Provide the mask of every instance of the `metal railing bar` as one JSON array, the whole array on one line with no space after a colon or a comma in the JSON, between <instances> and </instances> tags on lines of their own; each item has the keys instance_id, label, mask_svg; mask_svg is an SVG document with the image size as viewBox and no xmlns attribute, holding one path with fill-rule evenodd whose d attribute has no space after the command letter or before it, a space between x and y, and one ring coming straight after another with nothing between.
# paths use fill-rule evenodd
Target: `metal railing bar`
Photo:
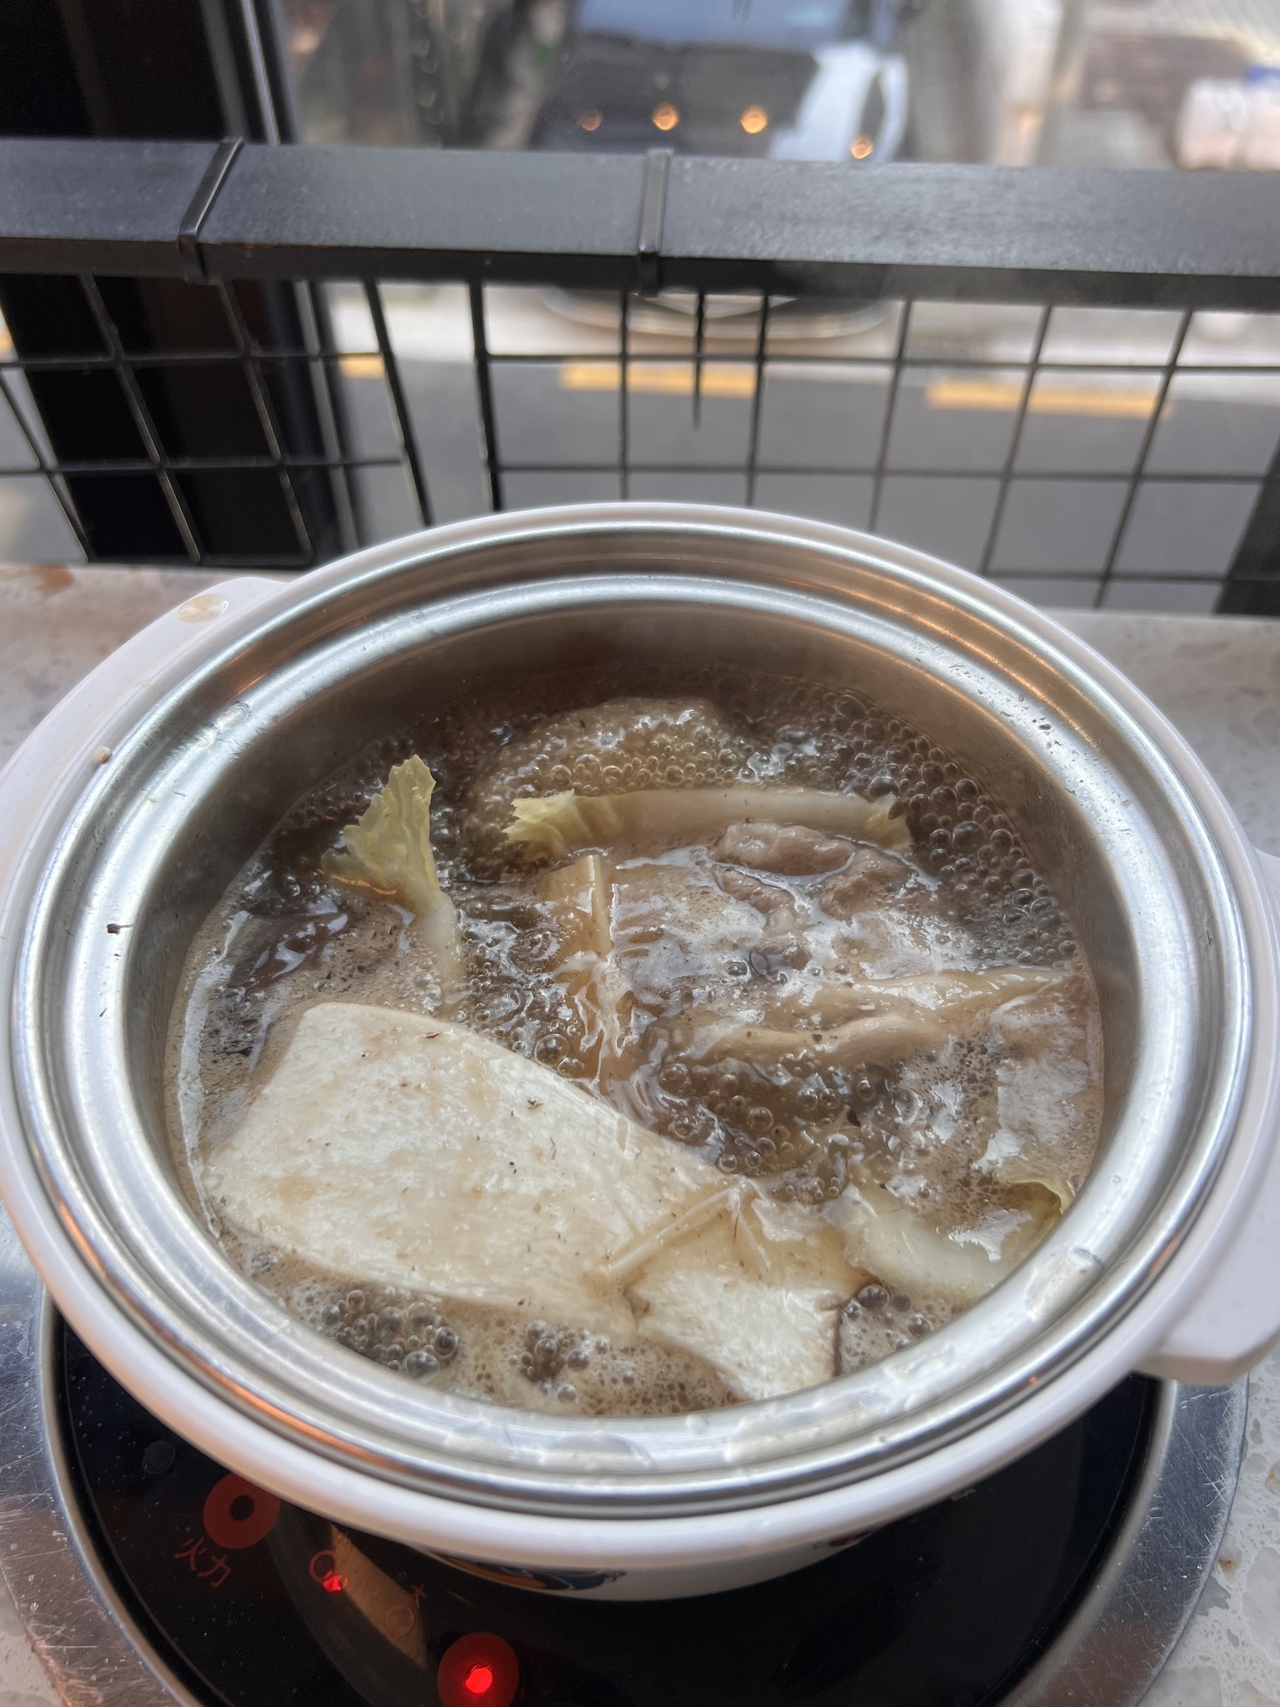
<instances>
[{"instance_id":1,"label":"metal railing bar","mask_svg":"<svg viewBox=\"0 0 1280 1707\"><path fill-rule=\"evenodd\" d=\"M1027 581L1047 583L1059 580L1098 582L1101 573L1099 569L1047 569L1002 566L989 577L994 580L1012 578ZM1204 585L1219 586L1221 577L1210 574L1184 574L1172 572L1151 572L1125 571L1112 574L1109 584L1145 585L1149 584Z\"/></svg>"},{"instance_id":2,"label":"metal railing bar","mask_svg":"<svg viewBox=\"0 0 1280 1707\"><path fill-rule=\"evenodd\" d=\"M877 524L887 464L888 450L903 367L903 361L913 304L908 300L902 304L898 333L873 477L874 481L871 505L868 518L868 527L873 533Z\"/></svg>"},{"instance_id":3,"label":"metal railing bar","mask_svg":"<svg viewBox=\"0 0 1280 1707\"><path fill-rule=\"evenodd\" d=\"M1159 425L1180 354L1191 324L1192 311L1188 309L1183 312L1153 406L1145 428L1129 486L1122 503L1121 510L1111 537L1095 601L1095 608L1100 606L1113 573L1116 560L1140 485L1143 483L1146 463Z\"/></svg>"},{"instance_id":4,"label":"metal railing bar","mask_svg":"<svg viewBox=\"0 0 1280 1707\"><path fill-rule=\"evenodd\" d=\"M238 301L233 290L223 281L216 281L214 286L237 343L236 358L241 364L272 460L278 464L284 457L283 440L260 368L259 362Z\"/></svg>"},{"instance_id":5,"label":"metal railing bar","mask_svg":"<svg viewBox=\"0 0 1280 1707\"><path fill-rule=\"evenodd\" d=\"M282 139L280 121L271 84L266 52L253 0L240 0L240 8L243 36L249 59L251 78L265 142L272 147L280 146Z\"/></svg>"},{"instance_id":6,"label":"metal railing bar","mask_svg":"<svg viewBox=\"0 0 1280 1707\"><path fill-rule=\"evenodd\" d=\"M751 401L751 412L746 469L746 502L749 507L754 504L760 425L764 386L765 359L770 303L769 294L761 295L754 364L754 382Z\"/></svg>"},{"instance_id":7,"label":"metal railing bar","mask_svg":"<svg viewBox=\"0 0 1280 1707\"><path fill-rule=\"evenodd\" d=\"M374 281L365 281L365 291L383 364L385 380L391 397L397 430L404 458L413 486L423 527L433 526L433 515L410 412L401 381L398 362L392 346L383 310L379 284Z\"/></svg>"},{"instance_id":8,"label":"metal railing bar","mask_svg":"<svg viewBox=\"0 0 1280 1707\"><path fill-rule=\"evenodd\" d=\"M207 282L199 250L199 235L202 224L211 210L237 154L243 145L243 138L237 135L223 138L215 147L207 167L179 225L176 242L181 260L181 273L186 282L197 284Z\"/></svg>"},{"instance_id":9,"label":"metal railing bar","mask_svg":"<svg viewBox=\"0 0 1280 1707\"><path fill-rule=\"evenodd\" d=\"M23 436L36 460L37 468L25 470L27 478L41 476L46 479L86 559L92 557L88 539L82 527L74 505L57 476L59 472L56 464L50 464L37 437L32 431L4 373L0 371L0 388Z\"/></svg>"},{"instance_id":10,"label":"metal railing bar","mask_svg":"<svg viewBox=\"0 0 1280 1707\"><path fill-rule=\"evenodd\" d=\"M314 554L314 548L286 464L284 442L259 362L253 352L253 343L235 292L223 281L217 281L216 287L221 303L242 355L244 376L273 462L278 469L280 486L301 551L310 556Z\"/></svg>"},{"instance_id":11,"label":"metal railing bar","mask_svg":"<svg viewBox=\"0 0 1280 1707\"><path fill-rule=\"evenodd\" d=\"M490 366L490 356L487 343L483 286L474 283L469 286L469 301L473 340L473 364L480 415L482 456L491 510L497 512L503 510L502 471L499 455Z\"/></svg>"},{"instance_id":12,"label":"metal railing bar","mask_svg":"<svg viewBox=\"0 0 1280 1707\"><path fill-rule=\"evenodd\" d=\"M648 351L634 347L635 329L630 332L630 364L689 365L742 367L754 361L753 347L734 353L704 348L700 358L696 351ZM766 366L867 369L890 370L896 358L891 354L871 355L790 353L775 347L766 353ZM1091 361L1039 360L1040 373L1080 373L1119 379L1129 374L1163 375L1168 362L1109 361L1101 357ZM1027 365L1027 357L902 356L902 369L1017 372ZM239 363L242 354L236 349L124 353L124 359L133 368ZM271 349L254 343L251 352L260 363L286 362L338 364L380 359L379 349L311 352L297 349ZM0 370L35 371L71 371L112 367L112 356L87 354L49 357L0 357ZM489 354L490 364L612 364L618 359L606 352L579 351ZM1197 375L1235 378L1280 375L1279 361L1272 363L1183 363L1176 368L1175 377ZM453 359L438 358L446 365L464 365ZM427 362L434 358L414 357L409 360Z\"/></svg>"},{"instance_id":13,"label":"metal railing bar","mask_svg":"<svg viewBox=\"0 0 1280 1707\"><path fill-rule=\"evenodd\" d=\"M639 291L646 296L657 296L661 282L661 253L670 166L674 151L669 148L652 148L645 151L636 246L636 255Z\"/></svg>"},{"instance_id":14,"label":"metal railing bar","mask_svg":"<svg viewBox=\"0 0 1280 1707\"><path fill-rule=\"evenodd\" d=\"M969 357L936 355L898 357L893 351L876 355L790 353L775 346L766 353L766 365L887 370L896 365L905 370L970 370L1018 373L1028 365L1028 356ZM1169 363L1098 359L1071 361L1043 358L1037 363L1040 372L1076 373L1119 378L1131 373L1163 375ZM502 352L489 354L492 364L540 364L548 366L568 363L604 366L616 363L617 357L606 351L579 350L554 352ZM1273 363L1187 363L1177 367L1177 375L1247 376L1280 374L1280 361ZM630 364L697 365L696 349L659 351L637 350L632 342L628 358ZM728 352L704 348L701 360L705 368L718 365L742 367L754 361L754 340L751 347ZM374 358L378 352L345 352L329 360ZM648 334L637 334L633 327L630 339Z\"/></svg>"},{"instance_id":15,"label":"metal railing bar","mask_svg":"<svg viewBox=\"0 0 1280 1707\"><path fill-rule=\"evenodd\" d=\"M1000 472L1000 483L977 572L984 576L988 574L1004 514L1040 356L1047 335L1052 309L1046 304L1040 312L1029 363L1022 373L1015 417L1004 463Z\"/></svg>"},{"instance_id":16,"label":"metal railing bar","mask_svg":"<svg viewBox=\"0 0 1280 1707\"><path fill-rule=\"evenodd\" d=\"M994 483L1000 479L1000 470L926 466L889 466L883 470L885 479L962 480ZM836 465L757 464L756 475L837 478L874 478L878 469L873 465L847 467ZM1088 472L1052 470L1014 472L1011 484L1037 483L1126 484L1133 478L1130 472ZM1253 486L1264 482L1262 474L1148 471L1142 479L1149 484L1200 484ZM630 473L731 474L746 475L745 463L663 463L631 461ZM513 461L502 464L508 473L617 473L615 462L533 462Z\"/></svg>"},{"instance_id":17,"label":"metal railing bar","mask_svg":"<svg viewBox=\"0 0 1280 1707\"><path fill-rule=\"evenodd\" d=\"M805 480L853 493L883 526L891 494L926 492L931 481L967 482L989 518L980 526L979 572L997 578L1086 583L1100 606L1112 583L1280 584L1273 573L1276 469L1218 472L1214 425L1224 406L1269 428L1280 353L1250 338L1266 325L1249 319L1244 339L1218 343L1202 309L1280 312L1280 180L1172 178L1164 183L1134 173L1012 174L997 169L895 168L863 178L804 163L677 162L665 229L662 283L691 292L676 326L650 334L629 318L635 261L614 239L634 161L595 161L589 182L580 165L455 154L445 161L378 159L356 150L244 149L197 238L233 328L235 348L125 352L118 327L103 328L107 354L0 356L0 390L18 418L35 466L0 468L0 479L48 482L84 550L91 553L73 496L80 476L154 476L161 484L189 562L234 561L207 549L195 519L203 514L193 478L199 472L267 469L280 481L302 551L315 552L300 508L313 469L335 489L343 545L353 545L364 520L378 522L359 470L401 467L431 522L427 481L405 383L413 380L390 340L381 279L427 277L467 283L474 339L473 367L490 505L503 508L505 474L614 476L624 496L646 476L730 477L755 502L807 509ZM172 232L191 205L200 150L160 143L146 156L146 172L125 170L135 144L0 142L0 163L27 161L34 176L0 171L0 265L85 278L85 293L100 316L109 312L92 274L181 277ZM1128 530L1146 514L1141 489L1182 485L1260 492L1251 527L1261 544L1236 548L1241 574L1145 575L1122 568ZM556 368L567 408L573 391L617 391L617 455L610 461L517 462L503 466L497 428L494 364ZM246 377L269 455L171 457L155 424L168 422L146 375L193 365L236 363ZM140 434L129 457L57 461L14 374L113 370ZM1092 487L1117 520L1105 524L1105 563L1087 570L996 566L1015 485ZM845 382L829 405L872 428L864 459L852 466L762 460L764 384L787 375ZM485 293L490 284L524 286L527 299L545 282L617 296L622 306L617 341L592 334L607 348L492 352L486 314L495 311L495 339L532 343ZM629 399L644 392L691 400L694 428L730 395L746 442L737 461L632 460ZM812 309L841 293L879 296L901 319L790 349L778 338L778 293L801 290ZM292 280L303 308L302 349L260 347L234 308L237 276ZM400 456L347 456L348 385L378 373L387 380ZM1051 411L1089 456L1134 446L1127 468L1026 467L1033 438L1052 462L1031 418ZM1136 319L1126 354L1128 320L1050 335L1058 303L1173 310L1171 346ZM312 386L322 424L311 455L288 456L274 401L281 378ZM1034 303L1034 334L993 321L990 341L923 305ZM369 350L339 350L328 328L329 280L350 301L358 285L374 321ZM940 447L897 431L896 407L947 411ZM1160 423L1177 407L1199 468L1169 468ZM786 454L822 456L855 448L839 429L803 430ZM953 442L959 456L980 454L972 424L1006 439L993 468L944 466ZM708 315L709 292L762 304L755 329ZM579 338L566 315L538 330L557 346ZM569 366L611 368L608 375L565 372Z\"/></svg>"},{"instance_id":18,"label":"metal railing bar","mask_svg":"<svg viewBox=\"0 0 1280 1707\"><path fill-rule=\"evenodd\" d=\"M352 471L343 460L344 405L331 364L327 359L326 340L329 328L328 313L318 282L296 282L294 292L304 343L317 362L311 385L326 461L330 466L341 470L341 477L330 481L341 540L345 551L353 550L360 544L359 495L354 483Z\"/></svg>"},{"instance_id":19,"label":"metal railing bar","mask_svg":"<svg viewBox=\"0 0 1280 1707\"><path fill-rule=\"evenodd\" d=\"M11 357L0 358L0 369L30 371L77 371L96 368L110 368L114 359L109 355L86 353L82 355ZM238 363L242 358L239 349L209 351L187 350L169 353L143 352L134 353L125 349L123 358L132 368L144 367L217 363L230 364Z\"/></svg>"},{"instance_id":20,"label":"metal railing bar","mask_svg":"<svg viewBox=\"0 0 1280 1707\"><path fill-rule=\"evenodd\" d=\"M331 460L319 455L289 454L277 461L268 456L216 457L165 457L164 468L174 473L256 471L279 469L320 469L403 468L403 459L398 456L368 457L348 457ZM156 466L149 458L64 461L36 470L29 466L0 467L0 478L36 477L44 473L58 478L100 474L121 475L155 472Z\"/></svg>"},{"instance_id":21,"label":"metal railing bar","mask_svg":"<svg viewBox=\"0 0 1280 1707\"><path fill-rule=\"evenodd\" d=\"M628 460L629 439L628 404L628 348L629 292L624 288L620 293L619 346L618 374L619 378L618 449L618 474L620 485L620 497L625 500L629 497Z\"/></svg>"},{"instance_id":22,"label":"metal railing bar","mask_svg":"<svg viewBox=\"0 0 1280 1707\"><path fill-rule=\"evenodd\" d=\"M703 365L705 357L705 321L706 293L700 290L697 295L694 356L694 371L692 405L692 424L696 430L700 424L703 374Z\"/></svg>"},{"instance_id":23,"label":"metal railing bar","mask_svg":"<svg viewBox=\"0 0 1280 1707\"><path fill-rule=\"evenodd\" d=\"M766 365L825 368L882 369L887 374L897 359L893 352L871 355L785 353L775 346L765 354ZM606 351L581 350L554 352L511 352L492 354L494 364L580 364L604 367L616 363L617 357ZM1016 371L1026 365L1026 358L985 358L903 357L900 364L904 368L936 369L971 368ZM636 349L633 342L628 358L633 366L643 363L674 366L696 366L696 349L652 350ZM753 337L748 345L745 339L736 351L714 350L704 346L702 361L705 367L726 366L740 368L754 363L756 341ZM1083 371L1128 372L1130 364L1093 363L1079 364ZM1163 372L1163 364L1152 364L1152 372ZM1233 368L1225 371L1259 371L1251 367L1247 369ZM631 338L650 335L636 332L632 328Z\"/></svg>"},{"instance_id":24,"label":"metal railing bar","mask_svg":"<svg viewBox=\"0 0 1280 1707\"><path fill-rule=\"evenodd\" d=\"M1278 442L1251 511L1250 516L1222 582L1217 611L1235 613L1242 608L1235 590L1244 585L1269 587L1268 603L1273 607L1269 614L1280 615L1280 464L1280 442Z\"/></svg>"},{"instance_id":25,"label":"metal railing bar","mask_svg":"<svg viewBox=\"0 0 1280 1707\"><path fill-rule=\"evenodd\" d=\"M234 364L243 359L240 349L207 348L131 352L125 349L123 358L134 368L174 366ZM370 361L380 359L381 352L376 348L365 350L309 350L293 347L277 348L261 345L249 335L249 351L262 364L280 363L342 364L347 361ZM0 368L18 368L34 370L78 370L111 366L112 358L108 355L84 353L49 357L20 357L0 358ZM229 287L234 281L217 280L209 284Z\"/></svg>"},{"instance_id":26,"label":"metal railing bar","mask_svg":"<svg viewBox=\"0 0 1280 1707\"><path fill-rule=\"evenodd\" d=\"M898 163L872 173L850 173L832 162L682 159L670 175L662 240L662 280L668 287L726 291L859 295L1161 307L1173 302L1213 309L1273 308L1280 267L1280 195L1271 174L1160 174L1115 168L1093 170ZM247 143L200 230L200 258L209 277L358 277L540 282L554 269L569 288L616 289L636 279L635 201L644 164L633 157L396 150ZM208 143L9 137L0 142L0 270L178 277L185 265L174 238L208 159Z\"/></svg>"},{"instance_id":27,"label":"metal railing bar","mask_svg":"<svg viewBox=\"0 0 1280 1707\"><path fill-rule=\"evenodd\" d=\"M95 320L113 358L112 367L125 394L126 401L150 463L160 483L170 512L190 558L196 564L204 562L204 552L186 501L169 470L164 449L134 375L124 358L117 330L91 274L83 274L80 281Z\"/></svg>"},{"instance_id":28,"label":"metal railing bar","mask_svg":"<svg viewBox=\"0 0 1280 1707\"><path fill-rule=\"evenodd\" d=\"M175 473L252 471L280 468L288 470L404 468L401 456L354 456L332 459L300 453L284 455L279 463L269 457L166 457L165 467ZM155 466L148 458L51 462L40 468L27 465L0 466L0 479L67 477L98 474L119 475L153 472ZM1262 474L1146 471L1143 483L1254 486L1266 483ZM846 478L874 478L875 466L786 465L757 463L757 476ZM932 467L886 468L885 479L958 480L996 482L1000 471ZM1086 473L1054 471L1014 473L1011 484L1041 483L1120 484L1131 481L1130 473ZM745 463L663 463L630 461L629 473L744 475ZM501 465L503 472L527 474L586 473L617 474L617 462L509 462Z\"/></svg>"}]
</instances>

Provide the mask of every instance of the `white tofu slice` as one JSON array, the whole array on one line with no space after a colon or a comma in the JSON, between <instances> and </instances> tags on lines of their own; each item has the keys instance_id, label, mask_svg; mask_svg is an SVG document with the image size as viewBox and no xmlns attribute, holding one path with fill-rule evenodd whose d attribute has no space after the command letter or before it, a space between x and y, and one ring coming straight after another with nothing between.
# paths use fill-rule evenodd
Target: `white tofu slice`
<instances>
[{"instance_id":1,"label":"white tofu slice","mask_svg":"<svg viewBox=\"0 0 1280 1707\"><path fill-rule=\"evenodd\" d=\"M835 1374L840 1308L866 1276L851 1268L830 1229L812 1229L800 1240L774 1245L752 1231L761 1228L753 1204L746 1204L737 1218L722 1214L698 1234L661 1252L638 1279L631 1292L636 1306L648 1309L639 1327L643 1336L699 1354L713 1365L728 1387L742 1398L760 1399L813 1386Z\"/></svg>"},{"instance_id":2,"label":"white tofu slice","mask_svg":"<svg viewBox=\"0 0 1280 1707\"><path fill-rule=\"evenodd\" d=\"M835 1309L858 1279L818 1216L810 1240L743 1203L752 1188L729 1182L705 1161L626 1119L554 1073L454 1023L380 1008L333 1002L306 1009L287 1048L238 1128L204 1164L203 1186L230 1222L262 1241L343 1274L533 1315L626 1342L640 1334L705 1356L741 1398L764 1397L835 1374Z\"/></svg>"}]
</instances>

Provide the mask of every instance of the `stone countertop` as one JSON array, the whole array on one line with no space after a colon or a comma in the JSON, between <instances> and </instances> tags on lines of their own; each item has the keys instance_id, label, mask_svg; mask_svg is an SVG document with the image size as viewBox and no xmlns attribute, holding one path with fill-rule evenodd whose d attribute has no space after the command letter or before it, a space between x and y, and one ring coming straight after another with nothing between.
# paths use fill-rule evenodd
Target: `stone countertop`
<instances>
[{"instance_id":1,"label":"stone countertop","mask_svg":"<svg viewBox=\"0 0 1280 1707\"><path fill-rule=\"evenodd\" d=\"M1063 611L1060 620L1120 668L1164 711L1205 761L1257 846L1280 855L1280 621ZM1147 1701L1150 1707L1280 1707L1280 1358L1277 1351L1251 1379L1246 1455L1224 1545L1200 1606ZM183 570L41 567L0 567L0 766L53 705L105 656L154 617L227 575ZM12 1605L0 1594L0 1707L46 1707L58 1699L28 1648Z\"/></svg>"}]
</instances>

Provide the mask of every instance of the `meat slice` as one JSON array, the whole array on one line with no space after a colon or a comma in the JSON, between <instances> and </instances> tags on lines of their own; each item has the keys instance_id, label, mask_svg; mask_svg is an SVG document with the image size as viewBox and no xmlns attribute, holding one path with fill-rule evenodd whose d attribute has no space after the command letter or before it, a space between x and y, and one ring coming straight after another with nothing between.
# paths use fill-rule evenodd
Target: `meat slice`
<instances>
[{"instance_id":1,"label":"meat slice","mask_svg":"<svg viewBox=\"0 0 1280 1707\"><path fill-rule=\"evenodd\" d=\"M849 923L856 914L882 907L892 898L899 895L913 875L912 868L903 860L881 849L864 847L858 849L853 860L827 878L818 891L818 898L825 911L833 918ZM927 892L922 892L922 900L927 898Z\"/></svg>"},{"instance_id":2,"label":"meat slice","mask_svg":"<svg viewBox=\"0 0 1280 1707\"><path fill-rule=\"evenodd\" d=\"M738 1059L762 1064L802 1053L845 1068L869 1064L887 1067L918 1051L939 1048L952 1038L976 1033L1007 1003L1052 989L1062 978L1052 969L1006 967L977 971L957 970L829 986L806 992L803 1009L783 1007L762 1023L715 1019L672 1027L674 1046L695 1060ZM825 1030L814 1029L811 1015L817 1008L830 1015L841 1011L848 1016Z\"/></svg>"},{"instance_id":3,"label":"meat slice","mask_svg":"<svg viewBox=\"0 0 1280 1707\"><path fill-rule=\"evenodd\" d=\"M730 898L745 903L770 919L781 914L787 927L794 929L796 925L796 910L791 892L777 885L771 884L749 872L740 870L734 865L721 863L712 868L716 884Z\"/></svg>"},{"instance_id":4,"label":"meat slice","mask_svg":"<svg viewBox=\"0 0 1280 1707\"><path fill-rule=\"evenodd\" d=\"M625 1343L640 1335L704 1356L738 1397L760 1399L835 1373L835 1312L858 1278L822 1220L780 1227L747 1184L729 1181L702 1159L630 1121L549 1070L451 1022L356 1004L328 1003L305 1010L293 1038L237 1130L204 1164L204 1187L229 1222L261 1241L346 1276L533 1315Z\"/></svg>"},{"instance_id":5,"label":"meat slice","mask_svg":"<svg viewBox=\"0 0 1280 1707\"><path fill-rule=\"evenodd\" d=\"M728 826L711 848L714 857L731 864L782 875L802 877L830 873L845 865L855 850L855 845L843 837L828 835L801 824L782 824L766 821L734 823Z\"/></svg>"}]
</instances>

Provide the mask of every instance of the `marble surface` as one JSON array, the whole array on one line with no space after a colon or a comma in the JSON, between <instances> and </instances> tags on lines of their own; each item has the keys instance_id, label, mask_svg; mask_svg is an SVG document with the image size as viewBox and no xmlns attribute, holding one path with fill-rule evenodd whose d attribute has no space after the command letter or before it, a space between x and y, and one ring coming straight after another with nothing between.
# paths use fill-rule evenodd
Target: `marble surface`
<instances>
[{"instance_id":1,"label":"marble surface","mask_svg":"<svg viewBox=\"0 0 1280 1707\"><path fill-rule=\"evenodd\" d=\"M1062 612L1060 620L1129 675L1164 711L1204 759L1257 846L1280 855L1280 620ZM1246 1456L1226 1538L1204 1598L1166 1668L1147 1697L1148 1707L1280 1707L1280 1358L1277 1351L1251 1379ZM62 695L102 658L152 618L226 575L182 570L41 567L0 567L0 765ZM48 1707L58 1699L28 1648L13 1608L0 1593L0 1707Z\"/></svg>"}]
</instances>

